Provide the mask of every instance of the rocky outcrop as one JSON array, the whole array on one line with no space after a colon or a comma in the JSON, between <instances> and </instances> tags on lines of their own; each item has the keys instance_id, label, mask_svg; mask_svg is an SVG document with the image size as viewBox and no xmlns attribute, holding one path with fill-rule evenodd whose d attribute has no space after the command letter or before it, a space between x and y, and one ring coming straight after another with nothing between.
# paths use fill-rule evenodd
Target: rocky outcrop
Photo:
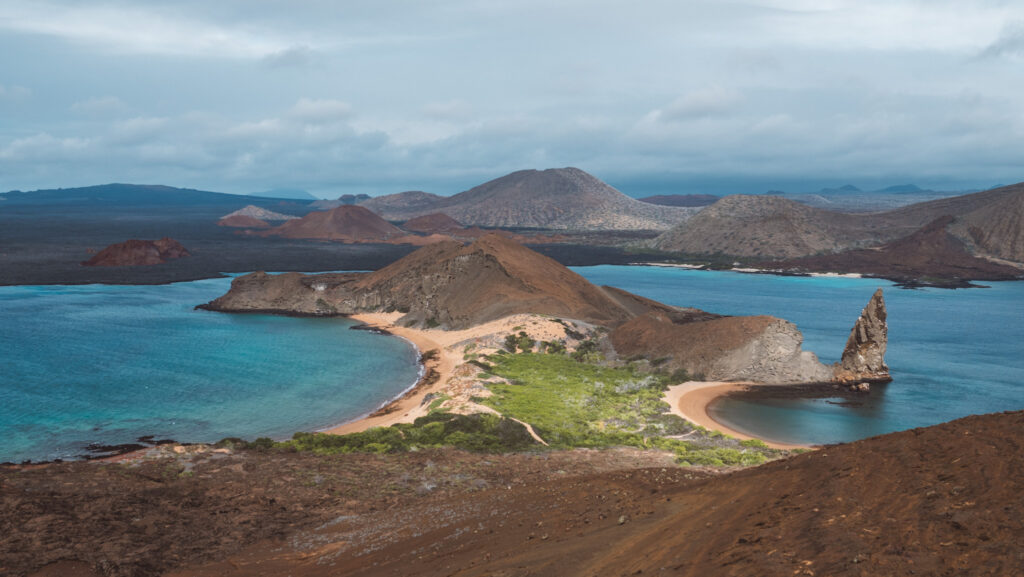
<instances>
[{"instance_id":1,"label":"rocky outcrop","mask_svg":"<svg viewBox=\"0 0 1024 577\"><path fill-rule=\"evenodd\" d=\"M174 259L190 256L189 252L177 241L167 237L156 240L144 240L132 239L106 247L88 260L80 263L84 266L140 266L161 264Z\"/></svg>"},{"instance_id":2,"label":"rocky outcrop","mask_svg":"<svg viewBox=\"0 0 1024 577\"><path fill-rule=\"evenodd\" d=\"M770 316L726 317L693 320L673 319L666 315L656 313L639 316L616 328L609 335L617 353L622 357L642 356L673 369L684 369L694 378L701 380L751 381L771 384L823 382L832 380L832 371L820 362L813 353L802 350L802 335L793 323Z\"/></svg>"},{"instance_id":3,"label":"rocky outcrop","mask_svg":"<svg viewBox=\"0 0 1024 577\"><path fill-rule=\"evenodd\" d=\"M862 312L851 332L839 363L834 367L836 380L847 383L872 382L887 382L892 380L884 358L888 341L887 314L882 289L878 288Z\"/></svg>"}]
</instances>

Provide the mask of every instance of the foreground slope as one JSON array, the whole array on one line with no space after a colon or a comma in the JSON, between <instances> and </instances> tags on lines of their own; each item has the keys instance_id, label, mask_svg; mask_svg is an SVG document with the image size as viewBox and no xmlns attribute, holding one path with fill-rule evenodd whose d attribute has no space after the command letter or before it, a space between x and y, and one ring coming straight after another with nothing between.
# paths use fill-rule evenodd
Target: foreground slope
<instances>
[{"instance_id":1,"label":"foreground slope","mask_svg":"<svg viewBox=\"0 0 1024 577\"><path fill-rule=\"evenodd\" d=\"M428 198L423 192L413 199L408 192L362 203L388 220L405 220L431 213L443 213L468 226L533 228L567 230L663 230L686 219L693 212L689 209L648 204L629 197L580 169L571 168L517 171L450 197Z\"/></svg>"},{"instance_id":2,"label":"foreground slope","mask_svg":"<svg viewBox=\"0 0 1024 577\"><path fill-rule=\"evenodd\" d=\"M823 449L724 475L674 467L650 453L611 451L550 452L541 454L475 455L451 449L392 455L354 454L327 458L311 454L255 451L180 453L134 466L78 462L31 468L0 467L0 574L29 575L48 565L51 575L139 575L240 576L244 575L351 576L604 575L758 576L827 575L838 577L930 575L1017 575L1024 555L1024 411L973 417Z\"/></svg>"},{"instance_id":3,"label":"foreground slope","mask_svg":"<svg viewBox=\"0 0 1024 577\"><path fill-rule=\"evenodd\" d=\"M663 469L633 471L537 483L512 490L500 488L404 511L398 517L385 511L295 535L283 549L256 546L224 562L180 573L198 575L243 575L263 571L305 576L334 575L573 575L792 576L1015 575L1024 557L1024 412L975 417L823 449L717 478L678 481Z\"/></svg>"}]
</instances>

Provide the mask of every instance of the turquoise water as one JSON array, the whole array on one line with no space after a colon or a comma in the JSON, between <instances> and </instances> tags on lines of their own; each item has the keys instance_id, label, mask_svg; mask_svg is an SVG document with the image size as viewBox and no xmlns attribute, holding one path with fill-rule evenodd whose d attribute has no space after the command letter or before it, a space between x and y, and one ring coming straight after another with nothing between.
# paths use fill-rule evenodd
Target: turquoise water
<instances>
[{"instance_id":1,"label":"turquoise water","mask_svg":"<svg viewBox=\"0 0 1024 577\"><path fill-rule=\"evenodd\" d=\"M0 448L0 461L43 460L81 455L89 443L122 444L145 435L191 442L215 441L228 436L285 438L300 430L315 430L356 418L402 392L418 378L416 350L406 341L365 331L348 330L355 323L346 319L296 318L265 315L234 315L193 310L194 306L226 293L231 279L214 279L160 286L0 286Z\"/></svg>"},{"instance_id":2,"label":"turquoise water","mask_svg":"<svg viewBox=\"0 0 1024 577\"><path fill-rule=\"evenodd\" d=\"M714 417L739 430L779 441L816 444L849 441L908 428L932 425L972 414L1024 409L1024 282L987 283L992 288L959 290L925 289L905 290L879 279L788 277L655 267L598 266L573 269L596 284L611 285L673 305L692 306L714 312L733 315L771 314L795 322L805 336L804 349L814 351L826 364L838 361L853 324L876 288L883 286L889 315L889 345L886 359L894 379L889 385L875 386L861 407L846 407L834 404L838 399L748 401L724 399L709 407Z\"/></svg>"}]
</instances>

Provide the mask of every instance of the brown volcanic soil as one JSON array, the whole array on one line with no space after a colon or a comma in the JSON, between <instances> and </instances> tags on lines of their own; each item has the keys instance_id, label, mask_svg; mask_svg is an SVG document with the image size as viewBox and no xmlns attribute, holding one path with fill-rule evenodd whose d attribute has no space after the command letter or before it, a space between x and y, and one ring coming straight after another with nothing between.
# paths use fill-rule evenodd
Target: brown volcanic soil
<instances>
[{"instance_id":1,"label":"brown volcanic soil","mask_svg":"<svg viewBox=\"0 0 1024 577\"><path fill-rule=\"evenodd\" d=\"M823 449L721 476L665 465L660 454L629 451L581 451L532 455L472 455L455 451L432 451L389 456L348 455L328 458L301 454L245 452L218 458L200 457L184 477L181 460L156 461L139 467L78 462L31 469L0 469L0 531L0 573L21 575L58 560L77 561L107 575L179 575L220 576L268 574L303 576L352 575L683 575L696 577L726 575L795 576L1014 575L1024 560L1024 412L980 416Z\"/></svg>"},{"instance_id":2,"label":"brown volcanic soil","mask_svg":"<svg viewBox=\"0 0 1024 577\"><path fill-rule=\"evenodd\" d=\"M522 312L549 314L613 325L629 317L630 313L603 290L557 262L500 235L493 234L482 237L468 247L456 242L438 243L420 250L388 266L359 278L352 286L358 293L382 296L384 308L418 311L451 328L464 328Z\"/></svg>"},{"instance_id":3,"label":"brown volcanic soil","mask_svg":"<svg viewBox=\"0 0 1024 577\"><path fill-rule=\"evenodd\" d=\"M240 214L233 214L220 219L217 223L218 226L226 227L245 228L269 228L270 224L257 218L251 216Z\"/></svg>"},{"instance_id":4,"label":"brown volcanic soil","mask_svg":"<svg viewBox=\"0 0 1024 577\"><path fill-rule=\"evenodd\" d=\"M88 260L80 263L84 266L136 266L162 264L170 260L190 256L189 251L177 241L168 237L164 237L156 241L131 239L124 242L111 245L105 248Z\"/></svg>"},{"instance_id":5,"label":"brown volcanic soil","mask_svg":"<svg viewBox=\"0 0 1024 577\"><path fill-rule=\"evenodd\" d=\"M1017 262L1024 262L1024 184L1012 187L1013 192L970 213L963 218L963 222L953 229L966 229L966 234L960 234L961 238L969 239L984 253Z\"/></svg>"},{"instance_id":6,"label":"brown volcanic soil","mask_svg":"<svg viewBox=\"0 0 1024 577\"><path fill-rule=\"evenodd\" d=\"M791 272L824 272L837 271L858 273L912 283L926 277L940 277L944 285L965 286L969 280L1005 280L1017 278L1024 275L1024 270L982 259L969 253L964 242L950 234L946 228L955 220L951 215L937 219L909 236L889 243L875 249L865 249L780 261L759 263L755 266L773 270L781 269Z\"/></svg>"},{"instance_id":7,"label":"brown volcanic soil","mask_svg":"<svg viewBox=\"0 0 1024 577\"><path fill-rule=\"evenodd\" d=\"M277 236L296 239L314 239L350 242L380 242L406 234L401 230L362 206L352 205L345 205L326 211L312 212L301 218L288 221L275 228L258 233L262 236Z\"/></svg>"}]
</instances>

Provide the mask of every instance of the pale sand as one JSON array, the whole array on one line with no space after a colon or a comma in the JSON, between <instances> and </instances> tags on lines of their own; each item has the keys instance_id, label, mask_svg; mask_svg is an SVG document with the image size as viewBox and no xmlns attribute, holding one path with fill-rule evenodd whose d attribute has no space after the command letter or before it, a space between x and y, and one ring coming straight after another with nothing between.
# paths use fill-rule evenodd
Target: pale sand
<instances>
[{"instance_id":1,"label":"pale sand","mask_svg":"<svg viewBox=\"0 0 1024 577\"><path fill-rule=\"evenodd\" d=\"M495 351L507 334L525 329L535 340L555 340L566 336L563 327L543 317L525 314L511 316L463 330L417 329L399 326L395 324L403 313L371 313L352 315L352 319L372 327L381 329L411 341L421 353L436 349L439 354L437 360L428 362L425 368L425 374L432 368L440 376L435 382L426 386L418 385L377 413L363 418L328 429L324 432L335 434L344 434L364 431L373 427L385 427L400 423L411 423L417 418L427 414L429 404L422 401L429 393L446 393L453 397L464 398L471 394L465 390L465 378L457 378L467 371L463 358L465 346L471 345L474 353L486 353ZM486 407L474 404L472 408L474 412L489 411ZM474 368L468 372L475 373L480 370ZM531 435L537 436L529 427Z\"/></svg>"},{"instance_id":2,"label":"pale sand","mask_svg":"<svg viewBox=\"0 0 1024 577\"><path fill-rule=\"evenodd\" d=\"M757 438L772 448L783 449L812 448L812 446L777 442L762 438L754 437L725 426L712 418L707 409L710 403L717 398L730 392L744 390L750 383L705 382L695 381L691 381L672 386L667 389L663 399L669 404L672 413L686 420L710 430L715 430L732 437L742 440L747 440Z\"/></svg>"}]
</instances>

